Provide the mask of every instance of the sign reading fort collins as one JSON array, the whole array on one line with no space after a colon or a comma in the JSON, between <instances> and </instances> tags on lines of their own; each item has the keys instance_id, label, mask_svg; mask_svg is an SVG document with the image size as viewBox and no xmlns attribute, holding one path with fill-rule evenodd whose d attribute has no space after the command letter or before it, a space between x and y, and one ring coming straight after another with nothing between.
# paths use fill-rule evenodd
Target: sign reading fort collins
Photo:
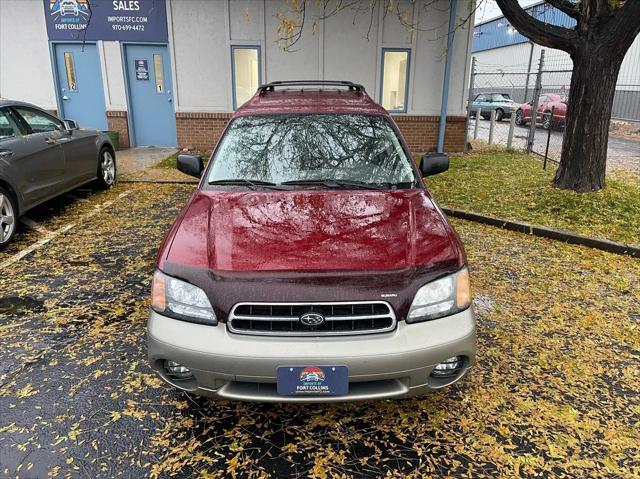
<instances>
[{"instance_id":1,"label":"sign reading fort collins","mask_svg":"<svg viewBox=\"0 0 640 479\"><path fill-rule=\"evenodd\" d=\"M168 42L166 10L165 0L44 0L45 15L48 34L50 40L110 40L133 41Z\"/></svg>"}]
</instances>

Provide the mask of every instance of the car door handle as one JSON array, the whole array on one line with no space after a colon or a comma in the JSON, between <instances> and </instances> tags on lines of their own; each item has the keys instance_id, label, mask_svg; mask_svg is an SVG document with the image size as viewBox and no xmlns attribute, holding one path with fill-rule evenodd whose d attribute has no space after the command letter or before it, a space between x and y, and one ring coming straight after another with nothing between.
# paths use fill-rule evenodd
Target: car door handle
<instances>
[{"instance_id":1,"label":"car door handle","mask_svg":"<svg viewBox=\"0 0 640 479\"><path fill-rule=\"evenodd\" d=\"M62 97L62 100L69 100L69 97L65 95Z\"/></svg>"},{"instance_id":2,"label":"car door handle","mask_svg":"<svg viewBox=\"0 0 640 479\"><path fill-rule=\"evenodd\" d=\"M14 152L10 150L0 150L0 158L4 158L3 159L7 158L11 158L14 154Z\"/></svg>"},{"instance_id":3,"label":"car door handle","mask_svg":"<svg viewBox=\"0 0 640 479\"><path fill-rule=\"evenodd\" d=\"M47 138L46 137L45 142L50 145L57 144L58 142L58 141L52 138Z\"/></svg>"}]
</instances>

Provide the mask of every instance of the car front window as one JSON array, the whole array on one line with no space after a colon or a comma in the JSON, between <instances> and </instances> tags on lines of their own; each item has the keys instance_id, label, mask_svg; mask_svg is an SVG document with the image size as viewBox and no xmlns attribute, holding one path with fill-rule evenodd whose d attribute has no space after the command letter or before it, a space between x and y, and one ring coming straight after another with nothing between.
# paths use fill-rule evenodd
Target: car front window
<instances>
[{"instance_id":1,"label":"car front window","mask_svg":"<svg viewBox=\"0 0 640 479\"><path fill-rule=\"evenodd\" d=\"M23 107L14 107L14 109L22 118L31 129L32 133L42 133L54 131L62 131L64 128L61 122L53 117L30 108Z\"/></svg>"},{"instance_id":2,"label":"car front window","mask_svg":"<svg viewBox=\"0 0 640 479\"><path fill-rule=\"evenodd\" d=\"M229 127L216 153L207 178L209 183L235 179L252 180L280 185L286 182L336 180L395 187L413 187L416 183L414 170L388 120L381 116L334 114L308 114L304 115L279 115L238 117Z\"/></svg>"},{"instance_id":3,"label":"car front window","mask_svg":"<svg viewBox=\"0 0 640 479\"><path fill-rule=\"evenodd\" d=\"M493 97L493 101L510 101L511 99L509 95L507 94L494 94Z\"/></svg>"}]
</instances>

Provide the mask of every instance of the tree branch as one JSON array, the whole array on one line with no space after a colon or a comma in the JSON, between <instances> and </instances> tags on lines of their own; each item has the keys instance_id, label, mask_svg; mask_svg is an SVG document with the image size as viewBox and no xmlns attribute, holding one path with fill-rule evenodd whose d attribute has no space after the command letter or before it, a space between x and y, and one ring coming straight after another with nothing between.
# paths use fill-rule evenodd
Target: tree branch
<instances>
[{"instance_id":1,"label":"tree branch","mask_svg":"<svg viewBox=\"0 0 640 479\"><path fill-rule=\"evenodd\" d=\"M572 54L576 49L576 44L579 38L575 30L571 30L566 28L545 23L533 17L520 6L517 0L496 0L496 2L509 22L523 35L537 43L547 47L559 49Z\"/></svg>"},{"instance_id":2,"label":"tree branch","mask_svg":"<svg viewBox=\"0 0 640 479\"><path fill-rule=\"evenodd\" d=\"M596 19L603 19L607 17L613 13L614 6L610 0L583 0L589 7L592 12L591 16Z\"/></svg>"},{"instance_id":3,"label":"tree branch","mask_svg":"<svg viewBox=\"0 0 640 479\"><path fill-rule=\"evenodd\" d=\"M610 27L611 31L617 33L611 39L616 48L620 48L625 53L640 32L640 1L636 0L627 0L622 7L619 8L615 15Z\"/></svg>"},{"instance_id":4,"label":"tree branch","mask_svg":"<svg viewBox=\"0 0 640 479\"><path fill-rule=\"evenodd\" d=\"M569 0L544 0L549 4L571 17L577 20L580 20L581 14L580 3L574 3Z\"/></svg>"}]
</instances>

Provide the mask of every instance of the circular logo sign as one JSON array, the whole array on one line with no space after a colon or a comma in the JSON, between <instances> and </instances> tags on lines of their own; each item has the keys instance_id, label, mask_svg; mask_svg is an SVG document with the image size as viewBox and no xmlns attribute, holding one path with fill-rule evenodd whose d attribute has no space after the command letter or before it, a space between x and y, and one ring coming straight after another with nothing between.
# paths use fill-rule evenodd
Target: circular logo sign
<instances>
[{"instance_id":1,"label":"circular logo sign","mask_svg":"<svg viewBox=\"0 0 640 479\"><path fill-rule=\"evenodd\" d=\"M311 312L301 315L299 319L300 323L306 326L318 326L325 322L325 318L323 315L318 313Z\"/></svg>"}]
</instances>

